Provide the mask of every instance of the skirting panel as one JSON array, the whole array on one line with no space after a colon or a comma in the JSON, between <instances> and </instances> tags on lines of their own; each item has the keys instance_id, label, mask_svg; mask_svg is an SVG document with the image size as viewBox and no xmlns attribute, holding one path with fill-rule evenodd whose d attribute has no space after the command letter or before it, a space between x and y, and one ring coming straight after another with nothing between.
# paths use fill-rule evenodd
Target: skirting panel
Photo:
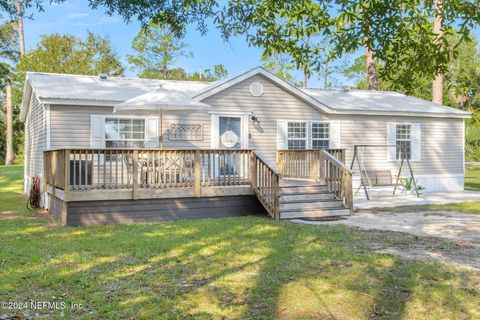
<instances>
[{"instance_id":1,"label":"skirting panel","mask_svg":"<svg viewBox=\"0 0 480 320\"><path fill-rule=\"evenodd\" d=\"M167 221L182 219L210 218L225 217L259 214L266 214L266 212L255 196L245 195L243 196L226 196L194 198L156 199L128 200L79 201L65 203L66 209L66 224L72 226L125 223ZM57 201L64 202L57 199Z\"/></svg>"},{"instance_id":2,"label":"skirting panel","mask_svg":"<svg viewBox=\"0 0 480 320\"><path fill-rule=\"evenodd\" d=\"M422 193L444 192L449 192L464 191L464 174L432 174L430 175L415 175L416 183L423 188ZM352 181L353 187L355 193L363 193L363 190L360 190L360 176L354 176ZM386 193L390 193L393 188L388 188L374 187L374 189L382 190L386 190ZM393 177L393 182L397 181L395 177ZM405 178L409 178L407 175ZM401 186L399 190L402 190Z\"/></svg>"}]
</instances>

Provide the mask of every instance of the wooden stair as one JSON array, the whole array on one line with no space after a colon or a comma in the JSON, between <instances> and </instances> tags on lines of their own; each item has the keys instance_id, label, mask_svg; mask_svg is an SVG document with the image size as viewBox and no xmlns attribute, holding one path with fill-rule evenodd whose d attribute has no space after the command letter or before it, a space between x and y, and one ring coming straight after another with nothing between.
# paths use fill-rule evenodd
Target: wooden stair
<instances>
[{"instance_id":1,"label":"wooden stair","mask_svg":"<svg viewBox=\"0 0 480 320\"><path fill-rule=\"evenodd\" d=\"M334 194L328 191L327 186L321 185L317 182L312 180L283 179L280 181L279 200L280 219L310 218L322 218L349 215L349 209L345 207L341 201L335 198Z\"/></svg>"}]
</instances>

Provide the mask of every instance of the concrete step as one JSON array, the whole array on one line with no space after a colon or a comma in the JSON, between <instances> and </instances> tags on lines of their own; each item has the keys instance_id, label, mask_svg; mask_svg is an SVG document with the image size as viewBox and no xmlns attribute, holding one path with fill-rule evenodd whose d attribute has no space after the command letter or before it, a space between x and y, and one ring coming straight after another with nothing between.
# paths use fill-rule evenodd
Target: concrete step
<instances>
[{"instance_id":1,"label":"concrete step","mask_svg":"<svg viewBox=\"0 0 480 320\"><path fill-rule=\"evenodd\" d=\"M309 186L290 186L280 187L280 191L279 189L281 195L286 194L296 194L315 193L328 192L328 190L327 186L321 185L311 185Z\"/></svg>"},{"instance_id":2,"label":"concrete step","mask_svg":"<svg viewBox=\"0 0 480 320\"><path fill-rule=\"evenodd\" d=\"M319 193L300 193L284 194L280 196L280 203L284 203L302 201L315 201L328 200L332 200L336 199L333 193L326 192L323 192Z\"/></svg>"},{"instance_id":3,"label":"concrete step","mask_svg":"<svg viewBox=\"0 0 480 320\"><path fill-rule=\"evenodd\" d=\"M341 216L345 216L349 215L349 210L343 207L334 207L329 209L317 210L312 210L290 211L280 212L280 218L283 219L309 218L319 218L328 217Z\"/></svg>"},{"instance_id":4,"label":"concrete step","mask_svg":"<svg viewBox=\"0 0 480 320\"><path fill-rule=\"evenodd\" d=\"M280 212L287 211L291 211L312 210L320 210L329 208L342 206L342 202L339 200L330 200L312 201L306 200L304 201L300 201L280 203L279 206Z\"/></svg>"}]
</instances>

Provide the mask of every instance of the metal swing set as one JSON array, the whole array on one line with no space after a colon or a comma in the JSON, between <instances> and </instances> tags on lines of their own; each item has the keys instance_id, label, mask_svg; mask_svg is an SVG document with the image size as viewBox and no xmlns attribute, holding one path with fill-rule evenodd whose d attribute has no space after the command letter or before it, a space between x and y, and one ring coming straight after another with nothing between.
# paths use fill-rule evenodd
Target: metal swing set
<instances>
[{"instance_id":1,"label":"metal swing set","mask_svg":"<svg viewBox=\"0 0 480 320\"><path fill-rule=\"evenodd\" d=\"M401 185L400 180L403 167L406 162L409 170L411 180L413 184L417 197L420 197L418 189L411 164L408 155L407 157L406 146L400 147L399 158L397 163L398 167L398 172L395 183L393 183L393 178L390 170L380 170L368 171L364 161L363 150L367 148L393 148L397 149L399 147L395 145L354 145L354 153L350 169L353 170L356 159L361 179L361 187L363 187L367 200L371 200L368 189L375 186L394 186L393 195L397 192L397 187Z\"/></svg>"}]
</instances>

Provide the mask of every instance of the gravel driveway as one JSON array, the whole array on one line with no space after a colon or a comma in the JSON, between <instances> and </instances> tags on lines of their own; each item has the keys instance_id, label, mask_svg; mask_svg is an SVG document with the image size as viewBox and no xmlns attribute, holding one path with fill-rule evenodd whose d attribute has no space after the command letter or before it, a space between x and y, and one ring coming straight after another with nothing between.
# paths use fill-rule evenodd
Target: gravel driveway
<instances>
[{"instance_id":1,"label":"gravel driveway","mask_svg":"<svg viewBox=\"0 0 480 320\"><path fill-rule=\"evenodd\" d=\"M319 225L343 225L359 228L363 230L381 231L384 238L393 237L399 232L414 235L408 246L399 247L394 243L390 246L379 247L376 251L383 253L390 253L416 259L428 259L441 260L445 262L476 269L480 269L480 215L453 212L435 211L400 212L390 212L386 211L372 212L359 212L347 218L334 221L315 221L293 220L291 222ZM431 244L443 242L449 245L429 246L429 237Z\"/></svg>"}]
</instances>

